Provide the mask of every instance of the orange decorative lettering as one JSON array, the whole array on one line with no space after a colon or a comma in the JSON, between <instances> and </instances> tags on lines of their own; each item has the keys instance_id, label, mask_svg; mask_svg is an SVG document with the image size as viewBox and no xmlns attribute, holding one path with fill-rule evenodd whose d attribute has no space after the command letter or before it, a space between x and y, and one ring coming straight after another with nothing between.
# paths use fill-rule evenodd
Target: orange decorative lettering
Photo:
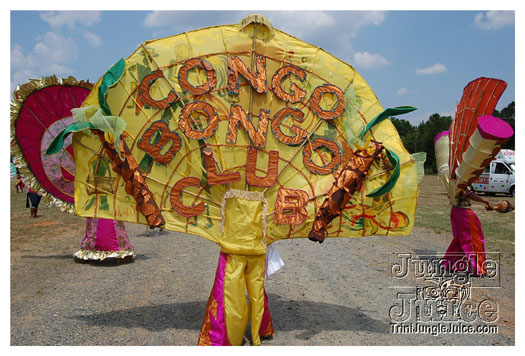
<instances>
[{"instance_id":1,"label":"orange decorative lettering","mask_svg":"<svg viewBox=\"0 0 525 356\"><path fill-rule=\"evenodd\" d=\"M344 113L345 107L344 93L341 89L334 85L326 84L315 88L310 97L309 102L310 108L315 115L322 119L327 120L332 120L338 117ZM334 109L326 110L321 107L320 103L322 96L327 93L334 93L337 97L337 105Z\"/></svg>"},{"instance_id":2,"label":"orange decorative lettering","mask_svg":"<svg viewBox=\"0 0 525 356\"><path fill-rule=\"evenodd\" d=\"M259 147L264 147L266 143L266 138L268 127L269 115L268 111L261 109L260 112L257 131L248 117L246 113L240 105L232 104L230 108L230 112L228 126L228 131L226 137L226 142L232 143L236 143L239 123L243 126L253 144Z\"/></svg>"},{"instance_id":3,"label":"orange decorative lettering","mask_svg":"<svg viewBox=\"0 0 525 356\"><path fill-rule=\"evenodd\" d=\"M178 77L179 83L181 87L184 91L188 92L194 95L201 95L212 90L216 86L217 82L216 74L215 70L211 64L207 61L199 58L193 58L186 61L179 71ZM197 86L196 87L189 83L188 78L188 72L195 67L206 70L207 82Z\"/></svg>"},{"instance_id":4,"label":"orange decorative lettering","mask_svg":"<svg viewBox=\"0 0 525 356\"><path fill-rule=\"evenodd\" d=\"M307 131L293 124L288 130L296 134L294 136L290 136L283 133L280 127L282 120L287 116L292 116L298 119L301 123L304 119L304 114L301 110L285 107L279 111L275 114L271 124L273 133L277 139L281 142L291 146L300 144L307 137L308 133Z\"/></svg>"},{"instance_id":5,"label":"orange decorative lettering","mask_svg":"<svg viewBox=\"0 0 525 356\"><path fill-rule=\"evenodd\" d=\"M268 161L268 168L267 173L265 177L258 177L256 174L257 158L258 152L257 148L251 147L248 150L246 169L246 180L249 185L256 186L260 186L269 187L274 185L277 180L278 171L279 151L270 151Z\"/></svg>"},{"instance_id":6,"label":"orange decorative lettering","mask_svg":"<svg viewBox=\"0 0 525 356\"><path fill-rule=\"evenodd\" d=\"M179 127L186 136L193 139L202 139L207 138L213 135L217 129L219 120L218 115L212 105L206 102L196 100L185 105L179 117ZM194 112L203 113L209 121L208 125L205 129L194 128L190 123L192 120L192 115Z\"/></svg>"},{"instance_id":7,"label":"orange decorative lettering","mask_svg":"<svg viewBox=\"0 0 525 356\"><path fill-rule=\"evenodd\" d=\"M256 74L253 73L239 57L228 57L228 89L231 94L238 95L239 93L239 85L240 75L242 75L252 86L259 93L266 93L268 89L266 79L266 57L258 55L256 57Z\"/></svg>"},{"instance_id":8,"label":"orange decorative lettering","mask_svg":"<svg viewBox=\"0 0 525 356\"><path fill-rule=\"evenodd\" d=\"M167 97L160 100L156 100L151 97L150 93L150 89L154 82L159 78L163 78L163 71L159 69L154 71L150 74L145 76L142 80L137 89L137 101L136 114L140 113L140 108L146 105L159 109L164 109L168 108L171 104L177 100L177 96L174 90L170 90Z\"/></svg>"},{"instance_id":9,"label":"orange decorative lettering","mask_svg":"<svg viewBox=\"0 0 525 356\"><path fill-rule=\"evenodd\" d=\"M309 197L307 192L302 190L297 190L285 188L279 188L275 204L274 217L274 222L281 224L289 224L298 225L304 222L308 215L306 207Z\"/></svg>"},{"instance_id":10,"label":"orange decorative lettering","mask_svg":"<svg viewBox=\"0 0 525 356\"><path fill-rule=\"evenodd\" d=\"M181 147L181 140L179 135L175 132L170 130L166 122L162 121L156 121L150 125L150 127L146 130L137 144L138 148L146 152L157 162L166 165L172 160ZM166 153L161 154L161 151L168 143L172 143ZM152 139L158 132L156 143L152 144Z\"/></svg>"},{"instance_id":11,"label":"orange decorative lettering","mask_svg":"<svg viewBox=\"0 0 525 356\"><path fill-rule=\"evenodd\" d=\"M282 100L292 103L296 103L300 101L306 94L306 92L294 83L291 84L290 89L291 93L287 93L282 89L281 85L283 78L291 74L293 74L298 77L303 81L306 77L306 72L299 68L292 65L286 65L277 70L272 79L272 90L277 97Z\"/></svg>"},{"instance_id":12,"label":"orange decorative lettering","mask_svg":"<svg viewBox=\"0 0 525 356\"><path fill-rule=\"evenodd\" d=\"M190 186L199 187L201 183L200 179L193 177L186 177L179 180L173 187L170 193L170 202L174 210L181 215L185 217L190 217L200 215L205 209L205 204L202 202L196 205L192 206L187 206L182 203L181 199L181 195L184 188Z\"/></svg>"}]
</instances>

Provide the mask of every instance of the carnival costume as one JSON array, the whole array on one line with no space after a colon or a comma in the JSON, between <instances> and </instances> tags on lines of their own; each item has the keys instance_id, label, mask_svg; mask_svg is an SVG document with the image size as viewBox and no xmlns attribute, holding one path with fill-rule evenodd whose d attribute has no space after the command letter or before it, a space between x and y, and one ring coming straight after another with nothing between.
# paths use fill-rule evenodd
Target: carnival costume
<instances>
[{"instance_id":1,"label":"carnival costume","mask_svg":"<svg viewBox=\"0 0 525 356\"><path fill-rule=\"evenodd\" d=\"M484 246L485 240L480 221L470 206L469 196L474 193L469 188L495 157L501 147L513 134L513 130L507 122L490 115L507 85L504 81L498 79L481 77L471 82L464 88L463 95L457 107L456 114L449 131L439 133L434 140L438 177L446 190L449 200L452 205L450 216L452 227L453 239L443 258L443 266L450 270L458 272L468 272L473 275L480 276L486 274L485 263L486 255ZM509 212L509 204L499 204L498 211L503 212ZM487 210L491 208L489 203Z\"/></svg>"},{"instance_id":2,"label":"carnival costume","mask_svg":"<svg viewBox=\"0 0 525 356\"><path fill-rule=\"evenodd\" d=\"M354 68L328 53L276 29L262 16L252 14L237 24L211 27L144 43L131 55L116 62L99 80L80 108L72 111L75 121L59 134L52 145L55 151L72 132L75 152L84 159L76 161L75 190L75 209L79 216L120 220L201 236L219 244L220 252L214 285L208 301L198 343L202 345L240 345L249 319L253 345L260 345L260 336L272 335L273 330L264 283L268 252L274 242L281 239L306 238L320 242L328 238L380 235L409 235L413 227L419 183L422 177L424 156L409 154L388 118L416 110L408 106L383 109L373 91ZM100 189L94 189L94 181L101 183ZM251 314L245 296L247 290Z\"/></svg>"},{"instance_id":3,"label":"carnival costume","mask_svg":"<svg viewBox=\"0 0 525 356\"><path fill-rule=\"evenodd\" d=\"M80 106L89 93L93 85L89 82L79 81L72 77L59 81L56 76L33 79L15 89L11 109L12 140L14 151L14 163L28 181L29 190L27 197L26 206L31 208L31 216L35 218L41 198L49 205L55 206L68 213L73 214L75 166L75 156L71 136L61 142L61 146L52 151L52 155L45 154L51 143L63 129L74 122L71 111ZM86 232L79 251L75 252L74 257L83 260L102 260L109 257L116 259L132 259L135 255L126 233L123 222L106 219L87 218L86 223ZM102 176L111 168L103 164L97 164L86 193L91 196L95 191L111 189L111 181ZM97 201L99 209L107 209L107 200L103 197ZM94 205L96 200L92 198L87 204Z\"/></svg>"}]
</instances>

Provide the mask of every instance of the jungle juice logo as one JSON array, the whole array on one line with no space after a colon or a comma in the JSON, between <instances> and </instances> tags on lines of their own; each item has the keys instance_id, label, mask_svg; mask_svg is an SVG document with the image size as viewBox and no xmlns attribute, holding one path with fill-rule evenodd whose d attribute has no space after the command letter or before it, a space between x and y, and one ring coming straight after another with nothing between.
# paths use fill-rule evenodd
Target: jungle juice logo
<instances>
[{"instance_id":1,"label":"jungle juice logo","mask_svg":"<svg viewBox=\"0 0 525 356\"><path fill-rule=\"evenodd\" d=\"M481 277L476 277L469 273L467 269L469 256L460 258L456 261L455 272L451 272L451 268L445 268L442 258L443 254L437 255L415 256L408 254L397 254L397 261L392 266L392 276L396 282L415 280L415 285L398 285L392 288L397 290L395 303L390 307L389 314L391 321L391 334L430 334L487 333L498 333L498 326L494 324L498 319L499 307L495 300L488 297L474 298L473 290L484 288L499 288L499 253L488 254L484 262L486 274Z\"/></svg>"}]
</instances>

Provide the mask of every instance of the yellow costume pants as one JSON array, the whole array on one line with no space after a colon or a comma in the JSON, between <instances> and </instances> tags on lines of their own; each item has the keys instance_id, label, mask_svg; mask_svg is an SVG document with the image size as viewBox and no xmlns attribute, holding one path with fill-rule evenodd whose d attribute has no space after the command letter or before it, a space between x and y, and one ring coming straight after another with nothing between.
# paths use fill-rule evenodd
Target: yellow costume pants
<instances>
[{"instance_id":1,"label":"yellow costume pants","mask_svg":"<svg viewBox=\"0 0 525 356\"><path fill-rule=\"evenodd\" d=\"M265 255L256 255L230 254L221 252L214 285L209 298L203 323L199 337L199 345L230 345L241 346L249 317L251 326L252 345L260 345L260 336L268 336L273 334L273 327L271 317L269 312L267 296L264 290L265 262ZM246 295L246 290L251 308L250 314Z\"/></svg>"}]
</instances>

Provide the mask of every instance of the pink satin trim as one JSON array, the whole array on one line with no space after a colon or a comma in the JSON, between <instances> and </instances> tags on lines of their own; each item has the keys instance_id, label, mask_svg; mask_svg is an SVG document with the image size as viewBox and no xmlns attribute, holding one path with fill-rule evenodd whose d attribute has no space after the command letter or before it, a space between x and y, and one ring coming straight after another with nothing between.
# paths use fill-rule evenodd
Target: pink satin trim
<instances>
[{"instance_id":1,"label":"pink satin trim","mask_svg":"<svg viewBox=\"0 0 525 356\"><path fill-rule=\"evenodd\" d=\"M434 141L434 146L436 143L442 136L449 135L449 131L444 131L440 133L435 136Z\"/></svg>"},{"instance_id":2,"label":"pink satin trim","mask_svg":"<svg viewBox=\"0 0 525 356\"><path fill-rule=\"evenodd\" d=\"M485 115L478 118L478 129L482 137L486 139L495 140L509 139L514 133L512 127L506 122L501 119L489 115Z\"/></svg>"},{"instance_id":3,"label":"pink satin trim","mask_svg":"<svg viewBox=\"0 0 525 356\"><path fill-rule=\"evenodd\" d=\"M212 326L209 334L211 345L216 346L229 346L230 344L228 339L225 318L225 308L223 295L224 287L224 280L228 255L228 254L221 252L216 273L214 286L212 290L211 295L217 303L217 319L214 318L210 311L209 318Z\"/></svg>"},{"instance_id":4,"label":"pink satin trim","mask_svg":"<svg viewBox=\"0 0 525 356\"><path fill-rule=\"evenodd\" d=\"M261 336L268 326L269 323L271 319L268 304L268 298L265 290L264 293L264 310L263 317L261 323L260 330L259 328L259 333ZM265 336L267 335L262 335Z\"/></svg>"},{"instance_id":5,"label":"pink satin trim","mask_svg":"<svg viewBox=\"0 0 525 356\"><path fill-rule=\"evenodd\" d=\"M461 259L468 261L468 269L471 273L479 275L484 273L483 263L485 259L484 237L482 231L480 222L476 215L471 209L461 208L453 206L450 214L453 234L453 239L448 248L444 258L444 264L449 268L454 269L454 264ZM481 247L475 252L473 239L476 239L476 244Z\"/></svg>"},{"instance_id":6,"label":"pink satin trim","mask_svg":"<svg viewBox=\"0 0 525 356\"><path fill-rule=\"evenodd\" d=\"M95 247L96 250L111 251L115 251L119 250L116 232L115 227L115 221L113 220L98 218L96 234L96 238Z\"/></svg>"}]
</instances>

